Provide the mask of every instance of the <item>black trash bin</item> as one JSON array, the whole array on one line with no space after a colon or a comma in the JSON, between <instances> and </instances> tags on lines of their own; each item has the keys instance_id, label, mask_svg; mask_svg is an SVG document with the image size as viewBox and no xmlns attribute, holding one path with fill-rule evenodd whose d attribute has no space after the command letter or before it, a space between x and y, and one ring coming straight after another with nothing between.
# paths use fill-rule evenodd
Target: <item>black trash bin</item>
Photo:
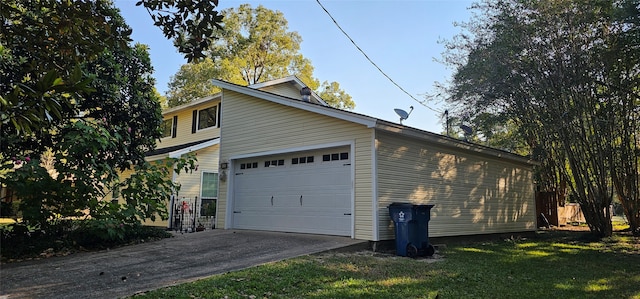
<instances>
[{"instance_id":1,"label":"black trash bin","mask_svg":"<svg viewBox=\"0 0 640 299\"><path fill-rule=\"evenodd\" d=\"M430 219L430 210L435 205L416 205L408 203L392 203L389 207L389 213L395 225L395 232L396 254L402 256L414 257L419 256L432 256L435 252L434 247L429 243L428 230L428 223Z\"/></svg>"}]
</instances>

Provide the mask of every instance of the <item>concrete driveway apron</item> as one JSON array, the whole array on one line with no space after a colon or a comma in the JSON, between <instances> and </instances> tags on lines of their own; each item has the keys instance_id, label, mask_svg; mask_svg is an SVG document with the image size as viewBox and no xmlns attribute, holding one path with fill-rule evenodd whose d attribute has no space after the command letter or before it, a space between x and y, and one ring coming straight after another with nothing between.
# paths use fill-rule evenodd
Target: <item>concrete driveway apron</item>
<instances>
[{"instance_id":1,"label":"concrete driveway apron","mask_svg":"<svg viewBox=\"0 0 640 299\"><path fill-rule=\"evenodd\" d=\"M145 291L192 281L213 275L303 255L352 246L366 246L366 242L345 237L273 232L217 229L188 234L178 234L174 237L157 241L96 252L87 252L74 254L67 256L0 265L0 299L27 298L114 298L128 296Z\"/></svg>"}]
</instances>

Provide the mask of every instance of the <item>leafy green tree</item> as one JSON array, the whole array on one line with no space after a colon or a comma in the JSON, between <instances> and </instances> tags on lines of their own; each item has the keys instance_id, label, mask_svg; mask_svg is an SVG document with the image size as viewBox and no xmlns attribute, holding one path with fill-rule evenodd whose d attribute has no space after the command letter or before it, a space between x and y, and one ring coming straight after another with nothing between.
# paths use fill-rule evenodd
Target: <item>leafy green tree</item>
<instances>
[{"instance_id":1,"label":"leafy green tree","mask_svg":"<svg viewBox=\"0 0 640 299\"><path fill-rule=\"evenodd\" d=\"M518 129L512 120L506 119L504 115L485 112L480 112L473 115L464 114L464 117L454 116L449 116L449 131L450 137L461 139L465 139L470 142L481 144L491 147L523 155L528 155L530 147L526 145L519 133ZM462 124L472 129L472 133L468 136L463 135L465 134L461 128ZM446 129L443 134L446 134Z\"/></svg>"},{"instance_id":2,"label":"leafy green tree","mask_svg":"<svg viewBox=\"0 0 640 299\"><path fill-rule=\"evenodd\" d=\"M190 63L182 65L177 73L171 77L171 80L168 84L169 89L167 92L167 103L168 107L174 107L189 102L193 100L217 93L221 90L212 84L210 79L220 77L213 59L207 57L196 63Z\"/></svg>"},{"instance_id":3,"label":"leafy green tree","mask_svg":"<svg viewBox=\"0 0 640 299\"><path fill-rule=\"evenodd\" d=\"M131 28L120 26L120 15L113 19L104 16L114 15L115 9L109 0L89 1L68 1L40 0L28 1L9 0L0 2L0 75L3 79L0 85L0 130L4 136L7 130L29 135L33 132L41 130L46 131L78 113L77 103L94 90L89 86L94 76L81 71L82 64L96 59L106 49L125 47L130 41ZM215 32L221 29L222 16L215 11L217 1L202 1L195 3L190 0L141 0L136 5L143 5L167 37L173 38L176 45L190 62L204 56L203 52L214 39Z\"/></svg>"},{"instance_id":4,"label":"leafy green tree","mask_svg":"<svg viewBox=\"0 0 640 299\"><path fill-rule=\"evenodd\" d=\"M154 22L154 25L162 29L163 33L168 39L172 39L179 52L183 53L188 62L196 61L205 57L204 51L215 41L214 37L216 32L222 29L222 25L223 15L219 13L216 9L218 5L218 0L205 1L181 0L141 0L136 3L136 6L144 6Z\"/></svg>"},{"instance_id":5,"label":"leafy green tree","mask_svg":"<svg viewBox=\"0 0 640 299\"><path fill-rule=\"evenodd\" d=\"M612 18L616 21L612 27L617 33L609 42L603 56L608 68L604 70L606 80L600 80L601 84L605 85L603 93L614 103L605 120L610 121L613 136L611 158L612 164L611 177L615 190L634 235L640 236L640 94L640 54L638 50L640 43L640 1L622 1L618 10L614 10L614 14Z\"/></svg>"},{"instance_id":6,"label":"leafy green tree","mask_svg":"<svg viewBox=\"0 0 640 299\"><path fill-rule=\"evenodd\" d=\"M102 2L81 3L76 6L67 3L31 1L27 3L4 1L3 6L3 24L2 39L6 57L0 71L7 78L0 85L3 98L12 104L3 105L2 135L0 141L4 158L22 156L29 154L36 159L44 152L61 142L74 123L80 120L102 120L106 125L119 129L118 134L128 137L111 151L100 157L114 167L126 168L132 163L142 162L145 148L153 147L159 134L157 127L160 122L160 111L153 87L152 70L146 48L140 45L133 47L128 45L130 29L119 15L116 9ZM93 34L75 26L92 17L97 20L108 19L109 30L97 31ZM65 82L82 80L82 90ZM56 30L71 33L59 39ZM108 39L117 40L117 43L99 43ZM96 22L93 27L103 24ZM24 121L25 126L18 124ZM42 45L37 44L49 40Z\"/></svg>"},{"instance_id":7,"label":"leafy green tree","mask_svg":"<svg viewBox=\"0 0 640 299\"><path fill-rule=\"evenodd\" d=\"M344 90L340 89L339 83L335 82L330 82L324 81L321 86L321 90L318 95L328 104L333 107L341 109L353 109L354 105L350 95L347 94Z\"/></svg>"},{"instance_id":8,"label":"leafy green tree","mask_svg":"<svg viewBox=\"0 0 640 299\"><path fill-rule=\"evenodd\" d=\"M219 37L208 50L209 58L199 63L183 65L177 73L173 76L169 85L168 97L170 106L175 106L186 103L198 98L219 91L209 80L215 78L243 85L248 85L280 78L294 74L312 89L317 90L320 85L319 81L313 77L313 67L310 61L302 56L299 52L302 39L297 32L288 31L288 23L281 12L270 10L260 5L255 9L246 3L237 8L233 8L222 11L225 18L225 26ZM350 96L340 89L338 83L334 82L329 83L325 82L322 89L317 93L331 106L343 109L353 109L355 105Z\"/></svg>"},{"instance_id":9,"label":"leafy green tree","mask_svg":"<svg viewBox=\"0 0 640 299\"><path fill-rule=\"evenodd\" d=\"M146 47L141 45L130 46L130 29L114 7L107 1L84 2L34 1L3 1L0 5L1 26L0 37L0 74L4 75L0 87L1 120L0 127L0 186L12 189L21 201L20 208L24 221L28 224L44 226L57 217L89 215L97 219L107 217L125 222L136 221L155 213L164 218L162 200L170 194L169 189L176 188L167 176L163 175L164 181L131 182L127 188L135 188L139 197L122 205L112 204L101 200L110 187L117 183L119 172L131 168L151 177L167 171L151 167L144 159L144 153L153 148L160 135L161 109L151 74L152 70ZM46 156L53 156L44 164ZM165 196L157 196L160 189Z\"/></svg>"},{"instance_id":10,"label":"leafy green tree","mask_svg":"<svg viewBox=\"0 0 640 299\"><path fill-rule=\"evenodd\" d=\"M490 120L495 117L512 123L521 139L530 149L530 153L543 162L543 177L554 181L541 183L560 188L567 186L580 204L591 231L598 236L610 236L612 231L609 207L612 201L612 176L617 162L630 166L624 175L636 177L629 185L637 189L637 155L624 156L615 154L618 146L628 147L627 154L637 148L637 141L619 137L620 132L634 137L638 132L637 121L639 112L630 103L637 103L638 70L640 66L636 49L639 45L638 18L640 7L637 0L621 1L590 1L586 2L509 0L492 2L487 1L475 6L481 13L469 23L464 24L467 32L451 42L445 60L457 67L449 94L451 103L462 107L488 128L493 127ZM623 200L635 202L627 216L637 218L637 195ZM622 123L633 124L624 132L619 130ZM637 220L629 220L633 230L638 231ZM493 116L482 121L486 112Z\"/></svg>"},{"instance_id":11,"label":"leafy green tree","mask_svg":"<svg viewBox=\"0 0 640 299\"><path fill-rule=\"evenodd\" d=\"M116 28L112 20L105 20L103 16L111 13L111 8L103 2L84 2L78 3L51 1L1 1L0 6L0 20L3 24L0 28L0 73L3 79L0 85L0 122L3 138L13 133L36 134L36 138L40 131L46 131L78 113L75 104L93 90L89 85L93 77L81 71L81 62L95 60L105 48L126 44L130 33L128 28ZM95 31L85 30L75 24L82 24L88 28L114 27L111 33L104 30Z\"/></svg>"}]
</instances>

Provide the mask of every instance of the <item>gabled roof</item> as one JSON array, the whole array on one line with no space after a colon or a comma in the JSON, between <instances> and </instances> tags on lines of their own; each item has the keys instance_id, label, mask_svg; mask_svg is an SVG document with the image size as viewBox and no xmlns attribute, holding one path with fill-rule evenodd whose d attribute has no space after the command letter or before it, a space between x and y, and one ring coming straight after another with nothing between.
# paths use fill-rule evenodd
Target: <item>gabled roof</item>
<instances>
[{"instance_id":1,"label":"gabled roof","mask_svg":"<svg viewBox=\"0 0 640 299\"><path fill-rule=\"evenodd\" d=\"M246 86L255 89L259 89L263 87L271 86L280 84L288 82L292 82L295 86L299 88L306 87L306 86L297 76L293 75L285 77L279 79L271 80L263 82L253 84Z\"/></svg>"},{"instance_id":2,"label":"gabled roof","mask_svg":"<svg viewBox=\"0 0 640 299\"><path fill-rule=\"evenodd\" d=\"M382 131L425 140L435 144L447 147L465 150L498 158L503 158L516 162L529 165L535 165L539 163L529 158L498 149L463 141L446 136L411 127L406 126L364 115L327 106L306 102L276 94L235 84L220 80L213 79L211 83L222 88L257 98L315 113L359 124Z\"/></svg>"},{"instance_id":3,"label":"gabled roof","mask_svg":"<svg viewBox=\"0 0 640 299\"><path fill-rule=\"evenodd\" d=\"M281 84L289 83L299 90L307 86L298 78L294 75L286 77L254 84L245 87L256 89L261 89L267 87L275 86ZM212 95L203 97L190 102L177 106L165 109L162 113L164 115L168 114L205 103L209 101L219 99L222 93L217 93ZM323 106L328 106L328 104L313 91L311 91L311 99Z\"/></svg>"},{"instance_id":4,"label":"gabled roof","mask_svg":"<svg viewBox=\"0 0 640 299\"><path fill-rule=\"evenodd\" d=\"M186 108L192 107L221 97L221 93L217 93L212 95L203 97L195 100L191 102L187 103L177 106L165 109L162 113L163 115L182 110Z\"/></svg>"},{"instance_id":5,"label":"gabled roof","mask_svg":"<svg viewBox=\"0 0 640 299\"><path fill-rule=\"evenodd\" d=\"M299 91L303 88L308 86L301 81L297 76L293 75L282 78L254 84L247 86L247 87L255 89L261 89L261 88L273 86L285 83L292 83ZM321 105L327 106L329 105L312 90L311 89L311 97Z\"/></svg>"},{"instance_id":6,"label":"gabled roof","mask_svg":"<svg viewBox=\"0 0 640 299\"><path fill-rule=\"evenodd\" d=\"M237 92L283 105L321 114L348 121L365 125L370 128L374 127L376 124L376 119L371 117L342 110L333 108L326 106L309 102L305 102L298 99L291 98L276 94L231 83L225 81L213 79L212 82L215 85L225 89Z\"/></svg>"}]
</instances>

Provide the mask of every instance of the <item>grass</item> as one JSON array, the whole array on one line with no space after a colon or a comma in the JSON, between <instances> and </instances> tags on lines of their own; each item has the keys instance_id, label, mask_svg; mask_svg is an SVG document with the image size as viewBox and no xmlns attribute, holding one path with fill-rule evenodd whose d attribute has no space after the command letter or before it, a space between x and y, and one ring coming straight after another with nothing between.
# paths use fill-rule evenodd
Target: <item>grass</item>
<instances>
[{"instance_id":1,"label":"grass","mask_svg":"<svg viewBox=\"0 0 640 299\"><path fill-rule=\"evenodd\" d=\"M640 298L640 239L617 232L613 237L593 242L581 232L570 232L544 231L529 239L514 239L449 246L437 254L435 258L410 259L387 254L365 251L349 253L326 253L301 257L216 276L190 283L148 292L139 296L143 298L373 298Z\"/></svg>"}]
</instances>

